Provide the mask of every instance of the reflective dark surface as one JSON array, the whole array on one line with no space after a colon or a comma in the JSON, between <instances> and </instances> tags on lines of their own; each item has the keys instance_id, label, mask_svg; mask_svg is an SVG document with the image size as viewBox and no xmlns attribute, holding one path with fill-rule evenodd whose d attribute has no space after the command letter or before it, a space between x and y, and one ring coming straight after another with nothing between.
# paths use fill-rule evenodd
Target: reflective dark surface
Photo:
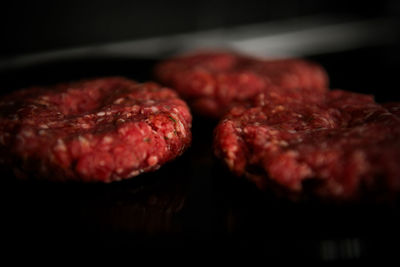
<instances>
[{"instance_id":1,"label":"reflective dark surface","mask_svg":"<svg viewBox=\"0 0 400 267\"><path fill-rule=\"evenodd\" d=\"M253 184L233 176L225 168L212 154L212 131L217 122L194 116L193 125L193 144L181 157L165 165L155 172L141 175L130 180L108 184L58 183L14 180L10 175L2 177L1 185L3 209L4 237L10 249L47 251L64 249L85 250L148 248L155 247L193 250L234 252L251 251L273 258L314 259L326 261L335 260L353 260L395 256L398 250L400 216L397 203L376 203L372 200L356 204L334 204L311 200L295 203L272 194L259 192ZM332 87L361 92L375 94L378 101L400 101L397 83L399 55L395 47L371 47L358 50L317 56L309 58L322 64L330 74ZM118 59L98 58L55 62L18 69L8 70L0 73L1 94L25 86L49 84L89 77L109 75L120 75L141 81L150 80L152 67L158 60Z\"/></svg>"},{"instance_id":2,"label":"reflective dark surface","mask_svg":"<svg viewBox=\"0 0 400 267\"><path fill-rule=\"evenodd\" d=\"M48 0L38 1L3 1L1 10L0 27L2 38L0 45L0 58L32 53L128 40L180 33L190 32L270 21L277 21L292 18L311 16L332 16L361 19L379 17L398 17L400 13L400 6L396 0L365 1L361 2L338 0L333 1L303 0L274 0L262 1L256 0L236 1L224 0L202 1L189 1L179 0L173 1L153 0L141 1L121 0L117 1L107 0L100 1L90 0L60 0L56 2Z\"/></svg>"}]
</instances>

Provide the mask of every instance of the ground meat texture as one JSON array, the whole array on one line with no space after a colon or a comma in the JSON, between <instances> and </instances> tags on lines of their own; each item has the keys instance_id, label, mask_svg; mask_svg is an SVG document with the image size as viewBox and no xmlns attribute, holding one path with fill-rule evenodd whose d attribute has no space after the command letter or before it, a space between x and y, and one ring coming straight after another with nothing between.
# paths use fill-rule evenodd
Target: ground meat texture
<instances>
[{"instance_id":1,"label":"ground meat texture","mask_svg":"<svg viewBox=\"0 0 400 267\"><path fill-rule=\"evenodd\" d=\"M327 199L343 200L356 199L366 195L400 191L400 118L384 107L374 102L371 96L335 90L326 93L322 101L308 102L268 97L269 105L255 105L251 108L235 107L221 121L215 131L214 147L216 155L221 158L235 174L245 176L255 183L260 189L277 188L290 194L318 196ZM397 106L391 103L391 107Z\"/></svg>"},{"instance_id":2,"label":"ground meat texture","mask_svg":"<svg viewBox=\"0 0 400 267\"><path fill-rule=\"evenodd\" d=\"M388 111L397 116L400 118L400 102L391 102L383 104L384 107L388 109Z\"/></svg>"},{"instance_id":3,"label":"ground meat texture","mask_svg":"<svg viewBox=\"0 0 400 267\"><path fill-rule=\"evenodd\" d=\"M109 77L68 83L49 87L35 87L17 91L0 99L0 161L3 166L11 167L18 178L38 178L52 180L73 180L109 182L131 177L146 171L156 170L163 164L181 154L191 143L191 115L185 102L178 98L175 92L151 82L139 83L120 77Z\"/></svg>"},{"instance_id":4,"label":"ground meat texture","mask_svg":"<svg viewBox=\"0 0 400 267\"><path fill-rule=\"evenodd\" d=\"M328 77L324 69L317 64L305 60L297 59L269 60L261 60L233 53L223 52L204 52L179 57L164 61L157 65L155 69L155 75L159 81L177 90L189 103L194 111L203 115L218 118L235 105L245 103L262 92L267 93L272 93L304 92L308 94L325 92L328 85Z\"/></svg>"}]
</instances>

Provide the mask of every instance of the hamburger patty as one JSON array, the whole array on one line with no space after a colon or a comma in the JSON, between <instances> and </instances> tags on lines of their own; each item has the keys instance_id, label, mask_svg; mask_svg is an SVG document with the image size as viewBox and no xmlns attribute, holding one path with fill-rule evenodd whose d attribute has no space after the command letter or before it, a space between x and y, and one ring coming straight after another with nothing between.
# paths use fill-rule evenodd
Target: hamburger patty
<instances>
[{"instance_id":1,"label":"hamburger patty","mask_svg":"<svg viewBox=\"0 0 400 267\"><path fill-rule=\"evenodd\" d=\"M296 195L309 194L328 199L354 199L364 194L378 191L389 192L398 192L400 188L400 118L384 107L374 102L373 97L339 90L328 91L321 99L302 99L270 95L260 95L251 108L235 107L222 119L215 131L214 147L216 155L224 160L231 171L238 175L244 175L262 189L273 187ZM389 107L393 110L400 105L392 102Z\"/></svg>"},{"instance_id":2,"label":"hamburger patty","mask_svg":"<svg viewBox=\"0 0 400 267\"><path fill-rule=\"evenodd\" d=\"M181 154L191 143L191 115L185 102L178 98L175 92L151 82L139 83L120 77L107 77L55 85L50 87L34 87L16 91L9 95L0 98L0 163L7 168L12 168L17 177L32 177L51 180L72 180L108 182L128 178L147 171L155 170L165 163Z\"/></svg>"},{"instance_id":3,"label":"hamburger patty","mask_svg":"<svg viewBox=\"0 0 400 267\"><path fill-rule=\"evenodd\" d=\"M235 105L246 103L260 93L273 93L303 92L307 94L319 94L326 91L328 84L328 77L323 68L315 63L299 59L263 60L237 54L225 52L204 52L179 57L164 61L158 64L155 69L156 78L161 82L177 90L189 103L195 112L210 117L219 118Z\"/></svg>"}]
</instances>

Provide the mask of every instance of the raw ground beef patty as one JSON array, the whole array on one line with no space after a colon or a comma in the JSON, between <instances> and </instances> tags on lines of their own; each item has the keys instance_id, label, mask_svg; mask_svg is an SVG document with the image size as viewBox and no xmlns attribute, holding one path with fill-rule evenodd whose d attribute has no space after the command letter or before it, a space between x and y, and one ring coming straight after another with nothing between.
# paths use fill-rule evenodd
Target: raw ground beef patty
<instances>
[{"instance_id":1,"label":"raw ground beef patty","mask_svg":"<svg viewBox=\"0 0 400 267\"><path fill-rule=\"evenodd\" d=\"M17 91L0 99L0 160L3 166L12 167L17 177L33 177L51 180L73 180L109 182L131 177L146 171L155 170L168 161L178 156L191 144L191 115L187 106L173 91L151 82L139 83L120 77L108 77L61 84L50 87L34 87Z\"/></svg>"},{"instance_id":2,"label":"raw ground beef patty","mask_svg":"<svg viewBox=\"0 0 400 267\"><path fill-rule=\"evenodd\" d=\"M344 200L358 198L368 193L375 194L400 191L400 117L390 111L397 111L400 103L392 103L386 108L374 102L373 97L339 90L333 90L326 93L324 99L316 101L306 101L293 98L284 98L271 95L260 95L252 108L234 107L221 121L215 131L214 147L216 155L224 160L231 171L238 175L244 175L262 189L273 188L295 195L308 194L328 199ZM268 105L262 105L266 102L264 98L268 98Z\"/></svg>"},{"instance_id":3,"label":"raw ground beef patty","mask_svg":"<svg viewBox=\"0 0 400 267\"><path fill-rule=\"evenodd\" d=\"M328 77L324 69L315 63L299 59L265 60L258 59L238 54L226 52L200 52L167 60L158 64L155 69L156 79L179 92L182 97L186 99L196 113L211 117L219 118L229 110L229 108L239 103L243 104L261 92L271 92L282 93L296 91L304 92L307 94L314 93L318 94L326 91L328 84Z\"/></svg>"}]
</instances>

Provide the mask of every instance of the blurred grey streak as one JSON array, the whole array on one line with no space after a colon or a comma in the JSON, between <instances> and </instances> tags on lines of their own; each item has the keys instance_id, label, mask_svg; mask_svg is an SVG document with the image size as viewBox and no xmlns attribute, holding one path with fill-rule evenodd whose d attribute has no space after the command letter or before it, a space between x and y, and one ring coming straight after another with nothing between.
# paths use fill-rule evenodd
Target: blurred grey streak
<instances>
[{"instance_id":1,"label":"blurred grey streak","mask_svg":"<svg viewBox=\"0 0 400 267\"><path fill-rule=\"evenodd\" d=\"M390 18L377 18L366 20L353 20L343 21L339 18L323 16L314 16L295 18L281 21L277 21L225 28L171 35L161 36L135 40L119 42L52 51L33 54L21 55L1 60L0 65L0 70L16 68L58 60L100 57L105 58L122 57L147 58L160 59L177 54L200 49L228 49L256 56L273 58L296 57L301 57L341 51L376 45L383 45L397 42L398 21Z\"/></svg>"}]
</instances>

